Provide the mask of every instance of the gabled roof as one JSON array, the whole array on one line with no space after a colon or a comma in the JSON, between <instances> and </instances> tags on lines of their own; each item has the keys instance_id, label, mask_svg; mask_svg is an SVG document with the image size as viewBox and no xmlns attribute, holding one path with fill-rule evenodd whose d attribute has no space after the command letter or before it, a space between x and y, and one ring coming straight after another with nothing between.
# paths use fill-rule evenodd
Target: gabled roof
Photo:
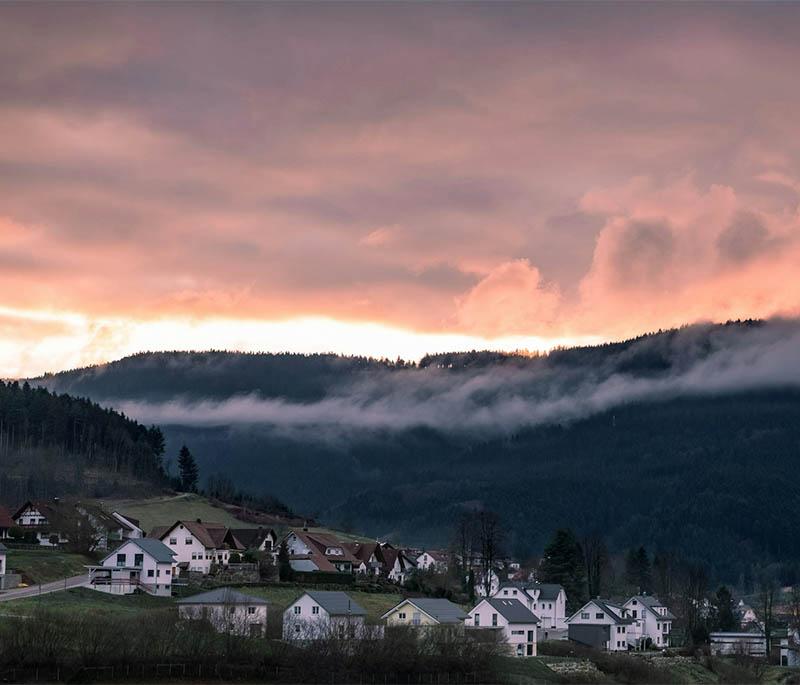
<instances>
[{"instance_id":1,"label":"gabled roof","mask_svg":"<svg viewBox=\"0 0 800 685\"><path fill-rule=\"evenodd\" d=\"M632 618L622 618L623 608L609 600L596 598L590 600L571 616L567 620L567 622L571 621L575 616L584 611L587 606L593 604L609 615L617 624L631 624L634 622Z\"/></svg>"},{"instance_id":2,"label":"gabled roof","mask_svg":"<svg viewBox=\"0 0 800 685\"><path fill-rule=\"evenodd\" d=\"M5 529L13 527L16 525L8 509L0 505L0 528L5 528Z\"/></svg>"},{"instance_id":3,"label":"gabled roof","mask_svg":"<svg viewBox=\"0 0 800 685\"><path fill-rule=\"evenodd\" d=\"M539 600L551 601L555 601L564 587L559 584L553 584L519 581L507 581L501 583L498 589L502 589L505 587L511 587L529 592L533 597L533 591L539 590Z\"/></svg>"},{"instance_id":4,"label":"gabled roof","mask_svg":"<svg viewBox=\"0 0 800 685\"><path fill-rule=\"evenodd\" d=\"M261 598L254 597L237 591L228 587L223 587L178 600L176 603L182 605L196 605L200 604L205 605L215 604L230 605L268 605L267 601Z\"/></svg>"},{"instance_id":5,"label":"gabled roof","mask_svg":"<svg viewBox=\"0 0 800 685\"><path fill-rule=\"evenodd\" d=\"M337 570L333 563L346 562L357 565L360 561L351 553L350 544L343 542L332 535L321 533L313 533L305 530L291 529L287 535L294 534L310 551L308 555L294 555L290 557L295 559L304 558L311 558L319 570L333 572ZM342 554L325 554L329 548L337 548L342 550Z\"/></svg>"},{"instance_id":6,"label":"gabled roof","mask_svg":"<svg viewBox=\"0 0 800 685\"><path fill-rule=\"evenodd\" d=\"M231 528L230 532L241 544L244 549L252 549L260 547L267 537L272 537L274 540L277 537L274 530L261 528Z\"/></svg>"},{"instance_id":7,"label":"gabled roof","mask_svg":"<svg viewBox=\"0 0 800 685\"><path fill-rule=\"evenodd\" d=\"M142 530L139 524L139 520L116 511L111 514L123 527L129 530L137 529Z\"/></svg>"},{"instance_id":8,"label":"gabled roof","mask_svg":"<svg viewBox=\"0 0 800 685\"><path fill-rule=\"evenodd\" d=\"M124 546L128 544L134 544L151 557L158 563L172 563L175 553L160 540L153 538L133 538L125 541L113 551L104 557L101 561L101 563L112 557Z\"/></svg>"},{"instance_id":9,"label":"gabled roof","mask_svg":"<svg viewBox=\"0 0 800 685\"><path fill-rule=\"evenodd\" d=\"M520 624L535 624L540 622L539 618L524 606L519 600L513 599L489 598L480 603L486 602L496 611L504 617L509 623Z\"/></svg>"},{"instance_id":10,"label":"gabled roof","mask_svg":"<svg viewBox=\"0 0 800 685\"><path fill-rule=\"evenodd\" d=\"M440 550L425 550L418 556L422 556L427 553L435 562L444 563L448 562L448 557L447 553Z\"/></svg>"},{"instance_id":11,"label":"gabled roof","mask_svg":"<svg viewBox=\"0 0 800 685\"><path fill-rule=\"evenodd\" d=\"M357 616L361 615L365 616L367 612L345 592L339 591L306 591L305 593L321 606L328 614L332 616L353 615Z\"/></svg>"},{"instance_id":12,"label":"gabled roof","mask_svg":"<svg viewBox=\"0 0 800 685\"><path fill-rule=\"evenodd\" d=\"M383 618L387 617L405 603L409 603L420 610L439 623L445 624L462 623L467 618L467 614L457 605L447 599L439 598L406 598L383 616Z\"/></svg>"},{"instance_id":13,"label":"gabled roof","mask_svg":"<svg viewBox=\"0 0 800 685\"><path fill-rule=\"evenodd\" d=\"M183 525L206 549L220 549L224 548L226 535L228 531L227 527L220 523L214 522L207 522L199 520L190 521L184 520L180 520L167 527L156 527L151 532L150 537L162 540L179 525Z\"/></svg>"},{"instance_id":14,"label":"gabled roof","mask_svg":"<svg viewBox=\"0 0 800 685\"><path fill-rule=\"evenodd\" d=\"M665 619L675 620L676 618L669 610L664 603L660 602L656 597L648 595L637 595L630 598L626 604L634 600L648 608L655 614L661 618L667 618ZM661 614L655 610L658 608L662 608L666 609L666 614Z\"/></svg>"}]
</instances>

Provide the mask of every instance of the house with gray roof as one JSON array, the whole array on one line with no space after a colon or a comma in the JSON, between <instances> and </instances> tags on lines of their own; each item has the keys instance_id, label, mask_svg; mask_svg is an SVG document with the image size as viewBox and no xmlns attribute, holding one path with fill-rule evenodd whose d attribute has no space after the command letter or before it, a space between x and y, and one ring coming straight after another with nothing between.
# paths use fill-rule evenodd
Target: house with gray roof
<instances>
[{"instance_id":1,"label":"house with gray roof","mask_svg":"<svg viewBox=\"0 0 800 685\"><path fill-rule=\"evenodd\" d=\"M650 595L643 594L632 597L623 605L634 622L628 633L629 643L638 648L646 648L650 646L661 648L669 646L672 624L676 617L658 598Z\"/></svg>"},{"instance_id":2,"label":"house with gray roof","mask_svg":"<svg viewBox=\"0 0 800 685\"><path fill-rule=\"evenodd\" d=\"M264 599L248 595L228 587L223 587L181 599L177 601L179 617L185 620L206 620L219 632L252 637L262 637L266 635L268 603Z\"/></svg>"},{"instance_id":3,"label":"house with gray roof","mask_svg":"<svg viewBox=\"0 0 800 685\"><path fill-rule=\"evenodd\" d=\"M283 635L285 640L300 642L305 642L323 639L339 639L343 640L360 639L371 636L376 632L366 625L367 611L343 591L306 591L286 608L283 617Z\"/></svg>"},{"instance_id":4,"label":"house with gray roof","mask_svg":"<svg viewBox=\"0 0 800 685\"><path fill-rule=\"evenodd\" d=\"M588 646L609 651L627 651L629 647L629 635L632 635L634 622L624 606L605 599L596 598L591 600L566 620L568 628L568 638L572 641Z\"/></svg>"},{"instance_id":5,"label":"house with gray roof","mask_svg":"<svg viewBox=\"0 0 800 685\"><path fill-rule=\"evenodd\" d=\"M539 632L539 640L563 638L566 634L566 608L567 598L564 588L558 584L507 581L501 583L496 592L492 593L492 598L509 599L516 599L523 603L528 609L540 619Z\"/></svg>"},{"instance_id":6,"label":"house with gray roof","mask_svg":"<svg viewBox=\"0 0 800 685\"><path fill-rule=\"evenodd\" d=\"M130 594L139 591L156 596L172 596L172 581L175 574L174 552L160 541L153 538L133 538L127 540L116 549L101 560L99 564L87 566L89 573L89 587L96 590L114 594Z\"/></svg>"},{"instance_id":7,"label":"house with gray roof","mask_svg":"<svg viewBox=\"0 0 800 685\"><path fill-rule=\"evenodd\" d=\"M508 645L509 652L513 655L522 657L537 656L537 634L540 621L519 599L487 598L478 603L469 613L466 623L468 630L491 630L496 631L499 639Z\"/></svg>"},{"instance_id":8,"label":"house with gray roof","mask_svg":"<svg viewBox=\"0 0 800 685\"><path fill-rule=\"evenodd\" d=\"M447 599L437 598L406 598L382 616L387 626L463 626L467 615L460 607Z\"/></svg>"}]
</instances>

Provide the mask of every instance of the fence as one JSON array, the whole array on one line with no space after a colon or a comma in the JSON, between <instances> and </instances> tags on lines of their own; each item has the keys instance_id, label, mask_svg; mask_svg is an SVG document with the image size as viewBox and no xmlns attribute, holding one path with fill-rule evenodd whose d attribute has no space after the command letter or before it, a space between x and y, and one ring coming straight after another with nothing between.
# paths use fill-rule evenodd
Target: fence
<instances>
[{"instance_id":1,"label":"fence","mask_svg":"<svg viewBox=\"0 0 800 685\"><path fill-rule=\"evenodd\" d=\"M50 683L83 683L136 682L185 679L194 682L202 679L229 682L244 681L282 683L311 683L322 685L476 685L499 682L497 674L484 674L453 672L404 672L358 673L343 671L312 673L294 668L244 665L219 665L212 666L194 663L169 663L165 664L128 664L109 666L81 667L27 667L4 669L0 668L0 682L21 683L41 682Z\"/></svg>"}]
</instances>

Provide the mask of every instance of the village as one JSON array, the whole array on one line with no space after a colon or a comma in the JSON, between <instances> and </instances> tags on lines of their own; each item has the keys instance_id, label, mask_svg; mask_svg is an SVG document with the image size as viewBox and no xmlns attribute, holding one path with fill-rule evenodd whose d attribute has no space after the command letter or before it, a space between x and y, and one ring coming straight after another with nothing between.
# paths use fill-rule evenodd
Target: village
<instances>
[{"instance_id":1,"label":"village","mask_svg":"<svg viewBox=\"0 0 800 685\"><path fill-rule=\"evenodd\" d=\"M670 606L644 591L616 598L592 597L577 607L561 584L539 582L537 571L509 558L492 559L488 566L478 550L464 551L403 547L303 525L279 531L270 527L236 527L202 519L165 521L147 531L138 519L121 511L107 511L95 504L54 501L27 501L13 511L0 508L0 608L62 592L90 591L123 601L132 595L145 596L168 602L180 622L207 625L218 633L245 638L277 640L299 648L313 648L328 639L346 643L385 641L392 631L409 631L429 639L491 645L499 656L524 658L597 653L640 656L676 654L685 646L685 633L675 628L682 622ZM788 667L800 666L798 634L787 626L768 629L753 608L741 598L736 606L736 628L710 632L705 649L709 655ZM46 556L78 540L94 553L95 563L86 563L84 572L55 582L30 584L15 569L15 556L37 548ZM435 580L456 575L469 584L465 595L447 591ZM284 586L293 592L278 604L264 594ZM707 599L697 612L714 611ZM559 663L549 664L557 672Z\"/></svg>"}]
</instances>

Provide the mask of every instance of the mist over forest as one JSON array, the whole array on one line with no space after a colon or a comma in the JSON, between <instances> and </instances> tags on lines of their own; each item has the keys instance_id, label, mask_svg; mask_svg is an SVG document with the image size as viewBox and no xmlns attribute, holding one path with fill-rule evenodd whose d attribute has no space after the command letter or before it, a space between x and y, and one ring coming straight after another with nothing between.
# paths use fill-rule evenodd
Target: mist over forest
<instances>
[{"instance_id":1,"label":"mist over forest","mask_svg":"<svg viewBox=\"0 0 800 685\"><path fill-rule=\"evenodd\" d=\"M555 527L570 526L581 532L604 531L613 550L643 544L652 550L677 550L736 582L759 559L800 561L800 542L793 533L793 519L800 503L800 489L791 478L800 458L800 322L792 320L696 325L596 347L556 350L546 355L469 352L426 356L417 363L324 355L200 352L144 353L109 364L35 379L52 390L90 397L144 423L163 426L169 458L185 442L192 447L204 476L223 471L239 485L275 494L295 510L317 515L324 521L373 535L423 544L446 544L453 521L465 507L484 506L498 510L509 530L509 550L521 556L538 554Z\"/></svg>"}]
</instances>

